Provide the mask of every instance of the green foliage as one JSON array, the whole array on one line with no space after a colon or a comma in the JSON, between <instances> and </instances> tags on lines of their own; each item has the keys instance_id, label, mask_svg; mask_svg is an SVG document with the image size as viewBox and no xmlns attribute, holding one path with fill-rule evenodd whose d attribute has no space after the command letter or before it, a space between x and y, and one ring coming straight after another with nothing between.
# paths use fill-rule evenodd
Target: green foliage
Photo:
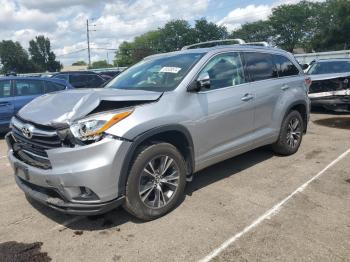
<instances>
[{"instance_id":1,"label":"green foliage","mask_svg":"<svg viewBox=\"0 0 350 262\"><path fill-rule=\"evenodd\" d=\"M306 1L302 1L297 4L289 5L282 5L277 7L273 9L272 14L269 18L269 22L271 26L275 43L280 47L288 51L292 52L296 47L306 45L310 42L314 35L313 33L313 29L315 25L315 18L319 5L311 2Z\"/></svg>"},{"instance_id":2,"label":"green foliage","mask_svg":"<svg viewBox=\"0 0 350 262\"><path fill-rule=\"evenodd\" d=\"M106 60L99 60L101 61L96 61L92 63L91 67L88 68L92 69L105 68L113 67L113 65L109 64L108 64Z\"/></svg>"},{"instance_id":3,"label":"green foliage","mask_svg":"<svg viewBox=\"0 0 350 262\"><path fill-rule=\"evenodd\" d=\"M10 71L15 71L18 73L24 73L29 71L33 65L29 60L29 57L27 51L21 46L19 42L14 42L10 40L4 40L0 42L0 61L2 65L2 70L1 68L2 73L6 73Z\"/></svg>"},{"instance_id":4,"label":"green foliage","mask_svg":"<svg viewBox=\"0 0 350 262\"><path fill-rule=\"evenodd\" d=\"M145 57L154 54L162 52L168 52L180 50L183 46L203 41L218 39L225 39L228 35L227 29L223 26L219 26L202 18L202 19L196 21L193 29L188 22L184 20L174 20L167 23L163 27L153 31L150 31L137 37L131 42L123 42L119 47L114 64L116 66L129 66L139 61Z\"/></svg>"},{"instance_id":5,"label":"green foliage","mask_svg":"<svg viewBox=\"0 0 350 262\"><path fill-rule=\"evenodd\" d=\"M314 39L312 41L312 45L316 51L337 50L350 48L350 0L329 0L324 3L322 8L319 13L318 25Z\"/></svg>"},{"instance_id":6,"label":"green foliage","mask_svg":"<svg viewBox=\"0 0 350 262\"><path fill-rule=\"evenodd\" d=\"M259 42L264 41L273 42L272 34L273 36L273 34L271 26L269 22L270 21L264 21L260 20L255 22L243 24L241 28L234 31L230 34L229 38L238 38L243 39L248 42Z\"/></svg>"},{"instance_id":7,"label":"green foliage","mask_svg":"<svg viewBox=\"0 0 350 262\"><path fill-rule=\"evenodd\" d=\"M72 66L86 66L87 65L85 61L81 60L78 60L80 61L77 61L73 63L72 62Z\"/></svg>"},{"instance_id":8,"label":"green foliage","mask_svg":"<svg viewBox=\"0 0 350 262\"><path fill-rule=\"evenodd\" d=\"M36 66L35 70L41 72L47 71L52 72L59 71L62 67L62 66L57 60L56 62L56 58L55 54L51 51L51 46L50 41L49 39L44 37L45 36L37 36L37 37L29 42L29 51L31 58L32 61Z\"/></svg>"}]
</instances>

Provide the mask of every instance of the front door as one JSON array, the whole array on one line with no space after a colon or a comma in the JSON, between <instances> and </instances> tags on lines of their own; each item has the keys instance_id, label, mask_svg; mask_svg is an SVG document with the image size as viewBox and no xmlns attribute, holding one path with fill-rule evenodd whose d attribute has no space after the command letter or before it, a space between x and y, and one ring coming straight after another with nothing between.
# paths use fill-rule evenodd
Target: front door
<instances>
[{"instance_id":1,"label":"front door","mask_svg":"<svg viewBox=\"0 0 350 262\"><path fill-rule=\"evenodd\" d=\"M197 157L196 161L209 164L222 160L229 157L237 151L251 144L250 134L253 129L254 99L251 89L251 86L246 80L240 54L233 52L219 54L210 59L199 75L208 73L210 78L210 88L193 94L196 105L196 112L199 108L197 122L195 126L195 132L193 136L197 145L198 151L196 153Z\"/></svg>"}]
</instances>

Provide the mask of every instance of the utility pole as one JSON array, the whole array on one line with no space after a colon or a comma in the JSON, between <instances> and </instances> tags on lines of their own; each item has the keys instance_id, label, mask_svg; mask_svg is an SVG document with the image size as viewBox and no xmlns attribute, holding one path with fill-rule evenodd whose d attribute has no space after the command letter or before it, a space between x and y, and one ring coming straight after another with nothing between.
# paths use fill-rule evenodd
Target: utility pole
<instances>
[{"instance_id":1,"label":"utility pole","mask_svg":"<svg viewBox=\"0 0 350 262\"><path fill-rule=\"evenodd\" d=\"M86 22L86 26L87 38L88 54L88 62L90 68L91 66L91 60L90 45L90 31L97 31L95 30L90 30L89 20L87 18ZM95 24L91 26L96 26Z\"/></svg>"},{"instance_id":2,"label":"utility pole","mask_svg":"<svg viewBox=\"0 0 350 262\"><path fill-rule=\"evenodd\" d=\"M90 68L91 66L91 61L90 50L90 46L89 31L89 21L87 18L86 23L87 38L88 54L88 64Z\"/></svg>"}]
</instances>

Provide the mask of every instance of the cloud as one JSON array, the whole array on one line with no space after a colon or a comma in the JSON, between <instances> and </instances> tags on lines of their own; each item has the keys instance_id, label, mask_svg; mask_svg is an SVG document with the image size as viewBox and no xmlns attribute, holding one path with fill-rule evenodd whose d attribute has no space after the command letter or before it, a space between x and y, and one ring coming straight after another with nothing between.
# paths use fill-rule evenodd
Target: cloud
<instances>
[{"instance_id":1,"label":"cloud","mask_svg":"<svg viewBox=\"0 0 350 262\"><path fill-rule=\"evenodd\" d=\"M238 28L243 24L249 22L253 22L259 20L264 20L268 18L268 17L271 13L272 6L266 5L248 5L247 7L243 8L237 8L233 10L226 16L218 22L218 24L226 26L229 30L233 30Z\"/></svg>"},{"instance_id":2,"label":"cloud","mask_svg":"<svg viewBox=\"0 0 350 262\"><path fill-rule=\"evenodd\" d=\"M269 5L249 5L243 8L236 8L232 10L223 18L217 22L220 25L224 25L230 30L234 30L240 28L242 24L256 21L261 20L267 20L271 14L273 8L283 4L296 4L302 0L278 0ZM326 0L307 0L313 2L323 2Z\"/></svg>"}]
</instances>

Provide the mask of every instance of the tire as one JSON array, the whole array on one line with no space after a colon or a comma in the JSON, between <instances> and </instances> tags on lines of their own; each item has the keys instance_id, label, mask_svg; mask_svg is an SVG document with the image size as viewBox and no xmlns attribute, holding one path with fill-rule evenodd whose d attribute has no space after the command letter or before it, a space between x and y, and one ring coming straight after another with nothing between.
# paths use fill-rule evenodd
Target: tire
<instances>
[{"instance_id":1,"label":"tire","mask_svg":"<svg viewBox=\"0 0 350 262\"><path fill-rule=\"evenodd\" d=\"M278 140L272 145L272 148L275 153L286 156L291 155L297 152L301 143L303 134L304 127L304 123L300 113L297 111L290 111L284 119L282 123L280 132Z\"/></svg>"},{"instance_id":2,"label":"tire","mask_svg":"<svg viewBox=\"0 0 350 262\"><path fill-rule=\"evenodd\" d=\"M124 209L134 216L142 220L152 220L162 216L174 209L183 197L186 180L186 165L183 157L176 147L168 143L160 142L156 142L137 151L132 165L129 174L126 187L126 200L124 204Z\"/></svg>"}]
</instances>

